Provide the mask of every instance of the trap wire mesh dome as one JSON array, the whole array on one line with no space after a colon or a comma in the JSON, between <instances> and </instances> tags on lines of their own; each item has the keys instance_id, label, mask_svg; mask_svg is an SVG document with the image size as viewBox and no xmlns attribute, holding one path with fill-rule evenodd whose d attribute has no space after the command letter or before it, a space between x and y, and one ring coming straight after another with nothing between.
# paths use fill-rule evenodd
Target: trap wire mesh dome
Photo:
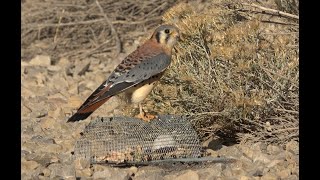
<instances>
[{"instance_id":1,"label":"trap wire mesh dome","mask_svg":"<svg viewBox=\"0 0 320 180\"><path fill-rule=\"evenodd\" d=\"M204 154L197 134L186 117L180 116L162 115L148 123L138 119L126 117L117 117L99 118L89 123L89 124L85 129L80 139L76 142L75 149L75 154L76 158L81 158L90 159L91 164L148 164L154 162L181 161L204 161L209 159L201 159Z\"/></svg>"}]
</instances>

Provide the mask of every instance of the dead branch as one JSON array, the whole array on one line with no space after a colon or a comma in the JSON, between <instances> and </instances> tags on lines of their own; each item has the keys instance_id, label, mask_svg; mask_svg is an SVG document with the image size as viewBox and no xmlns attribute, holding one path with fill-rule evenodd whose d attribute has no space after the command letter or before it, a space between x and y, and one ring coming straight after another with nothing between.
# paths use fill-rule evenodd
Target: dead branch
<instances>
[{"instance_id":1,"label":"dead branch","mask_svg":"<svg viewBox=\"0 0 320 180\"><path fill-rule=\"evenodd\" d=\"M103 18L97 19L92 20L82 21L66 23L53 23L39 24L37 23L24 25L22 28L23 29L36 28L53 27L59 26L60 27L67 26L84 25L96 23L103 21L105 21L104 17ZM161 20L161 17L154 17L156 18L151 18L141 21L133 21L131 22L122 20L112 21L110 22L113 24L125 24L129 25L142 24L146 23L150 21Z\"/></svg>"},{"instance_id":2,"label":"dead branch","mask_svg":"<svg viewBox=\"0 0 320 180\"><path fill-rule=\"evenodd\" d=\"M114 27L113 26L113 25L107 16L104 12L103 9L100 4L98 0L96 0L96 3L99 8L101 12L104 16L104 18L110 27L111 29L111 31L114 36L116 40L116 44L117 52L116 56L118 56L120 54L121 50L121 43L118 35Z\"/></svg>"},{"instance_id":3,"label":"dead branch","mask_svg":"<svg viewBox=\"0 0 320 180\"><path fill-rule=\"evenodd\" d=\"M254 7L262 10L262 12L266 11L268 12L275 13L276 15L285 17L294 19L299 20L299 16L288 13L281 11L269 8L268 8L254 4L255 3L250 4L246 3L241 3L244 5Z\"/></svg>"},{"instance_id":4,"label":"dead branch","mask_svg":"<svg viewBox=\"0 0 320 180\"><path fill-rule=\"evenodd\" d=\"M299 24L295 23L288 23L276 21L265 20L261 20L261 22L268 23L272 23L282 25L287 25L291 26L291 25L295 26L299 26Z\"/></svg>"}]
</instances>

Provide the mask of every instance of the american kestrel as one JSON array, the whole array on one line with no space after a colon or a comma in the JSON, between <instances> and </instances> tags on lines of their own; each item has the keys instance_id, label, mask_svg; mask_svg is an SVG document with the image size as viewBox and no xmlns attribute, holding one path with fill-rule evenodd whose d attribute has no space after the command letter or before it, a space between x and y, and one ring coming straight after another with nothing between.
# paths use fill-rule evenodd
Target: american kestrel
<instances>
[{"instance_id":1,"label":"american kestrel","mask_svg":"<svg viewBox=\"0 0 320 180\"><path fill-rule=\"evenodd\" d=\"M138 118L147 121L155 117L151 115L147 115L143 110L141 102L145 99L155 86L157 81L160 79L171 62L171 56L173 48L180 36L179 29L172 25L160 25L155 31L149 40L148 40L125 58L115 69L108 78L108 79L101 84L87 99L73 116L68 119L68 122L73 122L83 120L87 118L90 115L98 108L112 97L120 93L125 93L131 103L138 103L140 112Z\"/></svg>"}]
</instances>

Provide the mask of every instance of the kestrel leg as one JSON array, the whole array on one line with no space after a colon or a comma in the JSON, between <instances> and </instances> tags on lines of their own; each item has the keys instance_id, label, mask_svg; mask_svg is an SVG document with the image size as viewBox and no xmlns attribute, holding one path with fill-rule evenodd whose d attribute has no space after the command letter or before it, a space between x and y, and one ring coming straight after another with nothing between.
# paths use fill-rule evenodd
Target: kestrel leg
<instances>
[{"instance_id":1,"label":"kestrel leg","mask_svg":"<svg viewBox=\"0 0 320 180\"><path fill-rule=\"evenodd\" d=\"M139 103L139 111L140 111L138 115L135 116L135 117L143 120L144 121L149 122L157 116L149 114L148 114L143 110L142 103Z\"/></svg>"}]
</instances>

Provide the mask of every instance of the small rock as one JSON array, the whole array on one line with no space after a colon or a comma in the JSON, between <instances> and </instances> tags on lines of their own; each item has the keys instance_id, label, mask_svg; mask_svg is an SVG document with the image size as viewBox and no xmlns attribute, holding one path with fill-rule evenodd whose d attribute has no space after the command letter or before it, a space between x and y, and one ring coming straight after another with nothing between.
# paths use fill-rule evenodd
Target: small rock
<instances>
[{"instance_id":1,"label":"small rock","mask_svg":"<svg viewBox=\"0 0 320 180\"><path fill-rule=\"evenodd\" d=\"M177 180L199 180L199 176L195 171L189 170L188 171L180 175L175 179Z\"/></svg>"},{"instance_id":2,"label":"small rock","mask_svg":"<svg viewBox=\"0 0 320 180\"><path fill-rule=\"evenodd\" d=\"M276 155L280 153L281 151L281 149L277 146L272 145L268 145L267 148L267 152L272 155Z\"/></svg>"},{"instance_id":3,"label":"small rock","mask_svg":"<svg viewBox=\"0 0 320 180\"><path fill-rule=\"evenodd\" d=\"M271 160L270 159L267 155L260 153L258 154L257 152L253 157L253 162L260 161L265 164L270 163Z\"/></svg>"},{"instance_id":4,"label":"small rock","mask_svg":"<svg viewBox=\"0 0 320 180\"><path fill-rule=\"evenodd\" d=\"M54 139L50 138L47 138L40 135L35 135L37 136L33 136L31 139L32 141L40 143L51 144L55 143Z\"/></svg>"},{"instance_id":5,"label":"small rock","mask_svg":"<svg viewBox=\"0 0 320 180\"><path fill-rule=\"evenodd\" d=\"M114 168L107 168L109 169L105 169L102 171L98 171L93 173L93 179L104 178L102 179L106 179L123 180L127 180L128 178L128 176L126 172L124 171L126 170L122 170Z\"/></svg>"},{"instance_id":6,"label":"small rock","mask_svg":"<svg viewBox=\"0 0 320 180\"><path fill-rule=\"evenodd\" d=\"M20 97L28 99L29 98L34 98L36 96L34 91L30 90L30 89L23 86L21 88L21 94L22 96ZM27 108L30 109L30 107Z\"/></svg>"},{"instance_id":7,"label":"small rock","mask_svg":"<svg viewBox=\"0 0 320 180\"><path fill-rule=\"evenodd\" d=\"M68 103L69 107L74 108L79 108L80 106L83 102L83 100L78 96L71 96L68 101Z\"/></svg>"},{"instance_id":8,"label":"small rock","mask_svg":"<svg viewBox=\"0 0 320 180\"><path fill-rule=\"evenodd\" d=\"M234 176L233 175L233 171L229 166L225 166L227 167L222 171L223 176L228 177Z\"/></svg>"},{"instance_id":9,"label":"small rock","mask_svg":"<svg viewBox=\"0 0 320 180\"><path fill-rule=\"evenodd\" d=\"M59 101L61 101L61 103L66 103L67 99L66 97L59 92L51 95L50 95L47 97L48 101L56 99Z\"/></svg>"},{"instance_id":10,"label":"small rock","mask_svg":"<svg viewBox=\"0 0 320 180\"><path fill-rule=\"evenodd\" d=\"M129 176L133 176L138 172L138 168L134 166L130 167L128 172Z\"/></svg>"},{"instance_id":11,"label":"small rock","mask_svg":"<svg viewBox=\"0 0 320 180\"><path fill-rule=\"evenodd\" d=\"M29 116L32 111L29 107L23 104L22 103L21 101L21 112L23 117Z\"/></svg>"},{"instance_id":12,"label":"small rock","mask_svg":"<svg viewBox=\"0 0 320 180\"><path fill-rule=\"evenodd\" d=\"M77 95L79 93L78 88L78 87L77 83L70 84L70 87L68 88L68 92L72 95Z\"/></svg>"},{"instance_id":13,"label":"small rock","mask_svg":"<svg viewBox=\"0 0 320 180\"><path fill-rule=\"evenodd\" d=\"M90 95L92 92L92 90L87 87L86 81L81 81L78 86L79 93L83 93L83 92L88 91L91 92L87 95Z\"/></svg>"},{"instance_id":14,"label":"small rock","mask_svg":"<svg viewBox=\"0 0 320 180\"><path fill-rule=\"evenodd\" d=\"M89 59L91 63L91 64L95 65L99 65L101 62L100 58L96 58L93 57L89 58Z\"/></svg>"},{"instance_id":15,"label":"small rock","mask_svg":"<svg viewBox=\"0 0 320 180\"><path fill-rule=\"evenodd\" d=\"M58 65L62 67L67 67L70 63L70 61L66 58L61 58L57 64Z\"/></svg>"},{"instance_id":16,"label":"small rock","mask_svg":"<svg viewBox=\"0 0 320 180\"><path fill-rule=\"evenodd\" d=\"M80 169L81 170L89 167L90 165L90 160L88 159L82 158L78 158L80 159L76 159L74 162L75 166L76 169Z\"/></svg>"},{"instance_id":17,"label":"small rock","mask_svg":"<svg viewBox=\"0 0 320 180\"><path fill-rule=\"evenodd\" d=\"M290 151L296 155L300 154L299 153L299 145L297 141L292 140L286 144L286 151Z\"/></svg>"},{"instance_id":18,"label":"small rock","mask_svg":"<svg viewBox=\"0 0 320 180\"><path fill-rule=\"evenodd\" d=\"M74 148L75 140L71 138L72 139L65 139L62 141L56 144L62 145L61 146L63 147L63 151L66 152L70 152L74 150Z\"/></svg>"},{"instance_id":19,"label":"small rock","mask_svg":"<svg viewBox=\"0 0 320 180\"><path fill-rule=\"evenodd\" d=\"M50 178L53 178L57 176L62 177L63 177L63 179L67 178L68 177L74 177L75 175L75 170L73 166L74 165L63 165L59 163L55 163L50 165L49 164L48 168L51 172Z\"/></svg>"},{"instance_id":20,"label":"small rock","mask_svg":"<svg viewBox=\"0 0 320 180\"><path fill-rule=\"evenodd\" d=\"M59 107L54 110L49 110L48 113L48 117L52 117L53 118L58 120L56 121L58 121L64 118L65 117L61 107Z\"/></svg>"},{"instance_id":21,"label":"small rock","mask_svg":"<svg viewBox=\"0 0 320 180\"><path fill-rule=\"evenodd\" d=\"M248 174L255 177L259 177L263 176L263 168L258 166L254 166L253 168L252 166L252 170L250 170L249 169Z\"/></svg>"},{"instance_id":22,"label":"small rock","mask_svg":"<svg viewBox=\"0 0 320 180\"><path fill-rule=\"evenodd\" d=\"M291 175L291 170L289 169L285 169L281 171L276 174L282 179L287 179L288 176Z\"/></svg>"},{"instance_id":23,"label":"small rock","mask_svg":"<svg viewBox=\"0 0 320 180\"><path fill-rule=\"evenodd\" d=\"M26 142L23 142L21 146L22 146L24 150L32 152L32 151L36 151L38 146L38 144L34 142L28 141L24 141Z\"/></svg>"},{"instance_id":24,"label":"small rock","mask_svg":"<svg viewBox=\"0 0 320 180\"><path fill-rule=\"evenodd\" d=\"M86 169L83 169L79 170L81 169L76 170L76 176L79 177L91 177L93 173L93 171L89 168L84 168Z\"/></svg>"},{"instance_id":25,"label":"small rock","mask_svg":"<svg viewBox=\"0 0 320 180\"><path fill-rule=\"evenodd\" d=\"M273 175L275 174L267 173L269 174L264 175L259 179L264 180L277 180L278 179L277 176Z\"/></svg>"},{"instance_id":26,"label":"small rock","mask_svg":"<svg viewBox=\"0 0 320 180\"><path fill-rule=\"evenodd\" d=\"M37 168L38 166L39 168L39 163L38 163L35 161L29 161L25 160L27 161L21 161L21 169L25 171L31 171Z\"/></svg>"},{"instance_id":27,"label":"small rock","mask_svg":"<svg viewBox=\"0 0 320 180\"><path fill-rule=\"evenodd\" d=\"M243 149L243 153L241 150L238 145L235 145L231 146L222 146L222 148L218 150L219 155L220 154L224 154L222 155L226 156L233 158L237 158L236 159L241 157L245 151ZM253 153L254 152L250 149L247 153ZM252 155L248 155L252 157Z\"/></svg>"},{"instance_id":28,"label":"small rock","mask_svg":"<svg viewBox=\"0 0 320 180\"><path fill-rule=\"evenodd\" d=\"M92 81L88 81L90 80L86 81L86 83L85 83L87 88L89 88L91 90L95 90L98 86L98 84L96 82Z\"/></svg>"},{"instance_id":29,"label":"small rock","mask_svg":"<svg viewBox=\"0 0 320 180\"><path fill-rule=\"evenodd\" d=\"M85 61L80 61L76 62L76 65L74 70L74 74L79 75L79 76L84 75L87 70L89 69L90 65L90 61L89 61L83 60Z\"/></svg>"},{"instance_id":30,"label":"small rock","mask_svg":"<svg viewBox=\"0 0 320 180\"><path fill-rule=\"evenodd\" d=\"M96 74L94 77L94 81L98 84L95 85L103 83L106 79L106 75L103 73L98 73L100 74Z\"/></svg>"},{"instance_id":31,"label":"small rock","mask_svg":"<svg viewBox=\"0 0 320 180\"><path fill-rule=\"evenodd\" d=\"M76 129L72 132L72 136L74 139L78 139L81 138L81 134L83 131L83 129Z\"/></svg>"},{"instance_id":32,"label":"small rock","mask_svg":"<svg viewBox=\"0 0 320 180\"><path fill-rule=\"evenodd\" d=\"M21 150L21 157L22 157L26 156L30 154L30 152L25 150Z\"/></svg>"},{"instance_id":33,"label":"small rock","mask_svg":"<svg viewBox=\"0 0 320 180\"><path fill-rule=\"evenodd\" d=\"M298 180L300 178L296 175L291 175L285 179L289 180Z\"/></svg>"},{"instance_id":34,"label":"small rock","mask_svg":"<svg viewBox=\"0 0 320 180\"><path fill-rule=\"evenodd\" d=\"M35 75L37 85L40 86L44 86L44 84L45 84L47 80L46 81L46 76L44 74L40 73L39 73Z\"/></svg>"},{"instance_id":35,"label":"small rock","mask_svg":"<svg viewBox=\"0 0 320 180\"><path fill-rule=\"evenodd\" d=\"M222 172L220 168L215 168L213 165L213 167L201 169L197 171L198 174L200 179L215 179L215 177L220 176L221 176L221 174Z\"/></svg>"},{"instance_id":36,"label":"small rock","mask_svg":"<svg viewBox=\"0 0 320 180\"><path fill-rule=\"evenodd\" d=\"M252 151L253 150L255 150L259 152L266 152L267 148L267 145L266 144L261 142L258 142L254 144L251 146Z\"/></svg>"},{"instance_id":37,"label":"small rock","mask_svg":"<svg viewBox=\"0 0 320 180\"><path fill-rule=\"evenodd\" d=\"M277 160L273 160L265 167L271 168L275 166L281 162L283 161L279 160L275 159Z\"/></svg>"},{"instance_id":38,"label":"small rock","mask_svg":"<svg viewBox=\"0 0 320 180\"><path fill-rule=\"evenodd\" d=\"M74 162L73 156L71 156L71 152L65 152L58 155L59 162L61 162L63 164L73 164Z\"/></svg>"},{"instance_id":39,"label":"small rock","mask_svg":"<svg viewBox=\"0 0 320 180\"><path fill-rule=\"evenodd\" d=\"M59 128L59 125L55 119L51 118L47 118L42 120L41 119L40 125L43 130L53 129L57 129L58 126Z\"/></svg>"},{"instance_id":40,"label":"small rock","mask_svg":"<svg viewBox=\"0 0 320 180\"><path fill-rule=\"evenodd\" d=\"M56 73L58 74L54 74L50 79L50 83L52 83L55 89L57 89L61 91L67 89L69 85L66 79L64 79L66 78L60 75L62 74Z\"/></svg>"},{"instance_id":41,"label":"small rock","mask_svg":"<svg viewBox=\"0 0 320 180\"><path fill-rule=\"evenodd\" d=\"M250 148L246 146L242 147L242 149L243 155L250 159L253 159L254 154L255 154L253 150Z\"/></svg>"},{"instance_id":42,"label":"small rock","mask_svg":"<svg viewBox=\"0 0 320 180\"><path fill-rule=\"evenodd\" d=\"M44 145L39 147L41 148L37 149L42 152L53 153L58 153L62 152L62 148L63 149L61 145L57 144L48 144Z\"/></svg>"},{"instance_id":43,"label":"small rock","mask_svg":"<svg viewBox=\"0 0 320 180\"><path fill-rule=\"evenodd\" d=\"M94 172L103 171L106 169L108 169L108 167L106 166L95 164L93 166Z\"/></svg>"},{"instance_id":44,"label":"small rock","mask_svg":"<svg viewBox=\"0 0 320 180\"><path fill-rule=\"evenodd\" d=\"M32 59L29 63L30 65L39 66L50 66L51 64L51 60L49 56L43 55L37 55L36 57Z\"/></svg>"},{"instance_id":45,"label":"small rock","mask_svg":"<svg viewBox=\"0 0 320 180\"><path fill-rule=\"evenodd\" d=\"M61 70L61 67L60 66L52 65L50 66L47 67L47 68L49 72L49 73L53 73L57 72Z\"/></svg>"},{"instance_id":46,"label":"small rock","mask_svg":"<svg viewBox=\"0 0 320 180\"><path fill-rule=\"evenodd\" d=\"M152 167L146 167L139 169L139 171L135 174L134 179L135 180L143 180L147 179L154 180L162 180L164 179L163 175L164 177L165 171L163 169Z\"/></svg>"},{"instance_id":47,"label":"small rock","mask_svg":"<svg viewBox=\"0 0 320 180\"><path fill-rule=\"evenodd\" d=\"M242 176L241 175L240 180L248 180L251 179L247 176Z\"/></svg>"},{"instance_id":48,"label":"small rock","mask_svg":"<svg viewBox=\"0 0 320 180\"><path fill-rule=\"evenodd\" d=\"M51 173L50 169L46 168L44 168L42 172L44 177L49 177Z\"/></svg>"},{"instance_id":49,"label":"small rock","mask_svg":"<svg viewBox=\"0 0 320 180\"><path fill-rule=\"evenodd\" d=\"M220 154L218 152L211 149L206 149L206 153L211 156L214 157L216 157Z\"/></svg>"},{"instance_id":50,"label":"small rock","mask_svg":"<svg viewBox=\"0 0 320 180\"><path fill-rule=\"evenodd\" d=\"M231 174L237 176L242 176L246 174L246 171L241 167L242 168L237 167L239 168L235 168L229 167L231 168L227 168L233 171L232 172ZM226 174L225 172L224 174Z\"/></svg>"},{"instance_id":51,"label":"small rock","mask_svg":"<svg viewBox=\"0 0 320 180\"><path fill-rule=\"evenodd\" d=\"M176 179L177 175L167 174L169 175L166 175L162 178L159 179L167 180L171 180ZM156 180L156 179L155 178L155 180Z\"/></svg>"}]
</instances>

